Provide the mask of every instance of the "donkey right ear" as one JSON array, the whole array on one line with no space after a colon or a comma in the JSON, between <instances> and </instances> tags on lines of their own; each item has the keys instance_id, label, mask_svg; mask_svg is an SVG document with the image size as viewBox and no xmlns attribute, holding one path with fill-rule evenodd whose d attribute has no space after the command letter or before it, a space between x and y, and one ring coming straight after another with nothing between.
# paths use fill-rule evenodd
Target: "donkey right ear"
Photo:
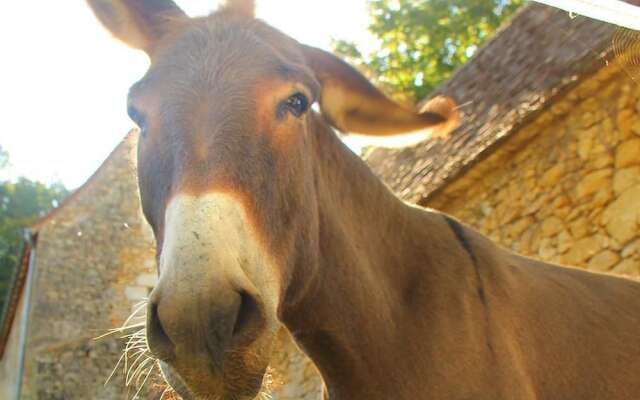
<instances>
[{"instance_id":1,"label":"donkey right ear","mask_svg":"<svg viewBox=\"0 0 640 400\"><path fill-rule=\"evenodd\" d=\"M407 109L388 98L354 68L331 53L315 48L303 45L302 49L308 64L314 73L321 86L319 103L322 112L332 125L340 131L367 135L380 136L402 134L420 130L430 132L432 136L445 136L459 125L459 116L455 102L447 97L436 97L423 106L419 112Z\"/></svg>"},{"instance_id":2,"label":"donkey right ear","mask_svg":"<svg viewBox=\"0 0 640 400\"><path fill-rule=\"evenodd\" d=\"M157 42L167 32L169 19L187 18L186 14L171 0L86 0L99 20L114 36L133 48L144 50L147 54L151 54Z\"/></svg>"}]
</instances>

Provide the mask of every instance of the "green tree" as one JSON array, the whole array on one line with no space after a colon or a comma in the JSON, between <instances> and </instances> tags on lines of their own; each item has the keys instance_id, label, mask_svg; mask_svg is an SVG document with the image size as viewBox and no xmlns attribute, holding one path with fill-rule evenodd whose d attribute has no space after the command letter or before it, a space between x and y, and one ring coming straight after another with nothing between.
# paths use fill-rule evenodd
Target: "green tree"
<instances>
[{"instance_id":1,"label":"green tree","mask_svg":"<svg viewBox=\"0 0 640 400\"><path fill-rule=\"evenodd\" d=\"M513 14L522 4L524 0L368 0L369 11L371 19L369 30L378 40L376 48L371 54L362 54L354 43L343 41L334 41L334 50L355 64L363 65L383 87L387 88L396 96L408 95L414 100L422 99L439 84L450 77L453 71L468 60L482 44L488 40L504 20Z\"/></svg>"},{"instance_id":2,"label":"green tree","mask_svg":"<svg viewBox=\"0 0 640 400\"><path fill-rule=\"evenodd\" d=\"M20 256L20 251L23 241L24 230L38 218L44 215L59 203L69 193L61 183L49 185L21 177L14 182L10 181L0 181L0 310L2 310L9 286L12 280L13 275ZM8 164L8 154L0 148L0 169L6 168Z\"/></svg>"}]
</instances>

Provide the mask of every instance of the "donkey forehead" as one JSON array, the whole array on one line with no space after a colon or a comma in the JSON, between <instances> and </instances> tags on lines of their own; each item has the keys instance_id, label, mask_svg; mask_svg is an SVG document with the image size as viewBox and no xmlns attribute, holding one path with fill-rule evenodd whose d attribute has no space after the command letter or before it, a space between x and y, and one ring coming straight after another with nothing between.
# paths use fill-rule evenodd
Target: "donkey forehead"
<instances>
[{"instance_id":1,"label":"donkey forehead","mask_svg":"<svg viewBox=\"0 0 640 400\"><path fill-rule=\"evenodd\" d=\"M159 191L163 185L160 179L173 182L171 192L183 191L198 193L231 187L246 192L256 190L256 176L274 176L274 160L291 150L290 143L297 143L297 136L283 134L288 129L298 125L283 123L277 117L277 104L299 90L308 89L309 98L317 98L320 89L313 73L306 65L299 44L278 31L259 21L226 22L210 17L191 22L170 35L158 52L152 56L152 64L145 77L130 89L130 101L145 114L149 135L139 147L139 172L143 178L140 184L149 190ZM173 195L168 192L159 197ZM253 157L251 164L245 161Z\"/></svg>"},{"instance_id":2,"label":"donkey forehead","mask_svg":"<svg viewBox=\"0 0 640 400\"><path fill-rule=\"evenodd\" d=\"M144 82L158 81L175 89L182 88L194 92L210 91L215 90L228 93L229 89L246 90L258 81L276 76L287 78L311 79L309 71L304 67L304 60L297 42L259 20L236 20L226 21L219 15L215 14L210 17L195 19L184 26L176 28L168 37L164 44L152 58L152 64Z\"/></svg>"}]
</instances>

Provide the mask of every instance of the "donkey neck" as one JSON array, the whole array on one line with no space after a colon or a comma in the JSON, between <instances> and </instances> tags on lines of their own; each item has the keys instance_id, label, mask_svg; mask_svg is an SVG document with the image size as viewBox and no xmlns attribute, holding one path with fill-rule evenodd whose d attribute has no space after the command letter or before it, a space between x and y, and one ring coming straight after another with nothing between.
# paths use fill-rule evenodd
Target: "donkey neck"
<instances>
[{"instance_id":1,"label":"donkey neck","mask_svg":"<svg viewBox=\"0 0 640 400\"><path fill-rule=\"evenodd\" d=\"M442 262L442 255L451 239L451 229L442 214L427 211L407 205L395 197L357 156L350 152L328 127L321 123L314 135L319 222L319 269L314 287L284 322L298 342L309 354L322 373L330 399L379 398L384 394L398 395L398 388L406 388L407 393L415 393L424 382L424 377L411 382L417 368L423 371L438 357L432 356L438 341L429 341L430 336L442 326L452 327L452 320L464 318L464 314L472 309L462 302L454 303L451 315L441 312L445 306L442 299L464 296L466 292L473 293L476 277L464 270L466 259L452 266Z\"/></svg>"}]
</instances>

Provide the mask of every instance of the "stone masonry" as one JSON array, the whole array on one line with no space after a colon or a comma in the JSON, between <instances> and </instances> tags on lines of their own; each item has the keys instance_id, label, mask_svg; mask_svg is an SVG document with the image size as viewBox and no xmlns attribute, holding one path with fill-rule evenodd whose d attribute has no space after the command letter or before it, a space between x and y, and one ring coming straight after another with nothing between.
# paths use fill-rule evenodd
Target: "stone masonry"
<instances>
[{"instance_id":1,"label":"stone masonry","mask_svg":"<svg viewBox=\"0 0 640 400\"><path fill-rule=\"evenodd\" d=\"M426 205L451 214L470 224L497 242L519 253L550 262L581 267L600 272L610 272L639 277L640 273L640 93L638 86L618 65L610 64L566 94L530 123L516 132L487 158L477 164L430 199Z\"/></svg>"}]
</instances>

